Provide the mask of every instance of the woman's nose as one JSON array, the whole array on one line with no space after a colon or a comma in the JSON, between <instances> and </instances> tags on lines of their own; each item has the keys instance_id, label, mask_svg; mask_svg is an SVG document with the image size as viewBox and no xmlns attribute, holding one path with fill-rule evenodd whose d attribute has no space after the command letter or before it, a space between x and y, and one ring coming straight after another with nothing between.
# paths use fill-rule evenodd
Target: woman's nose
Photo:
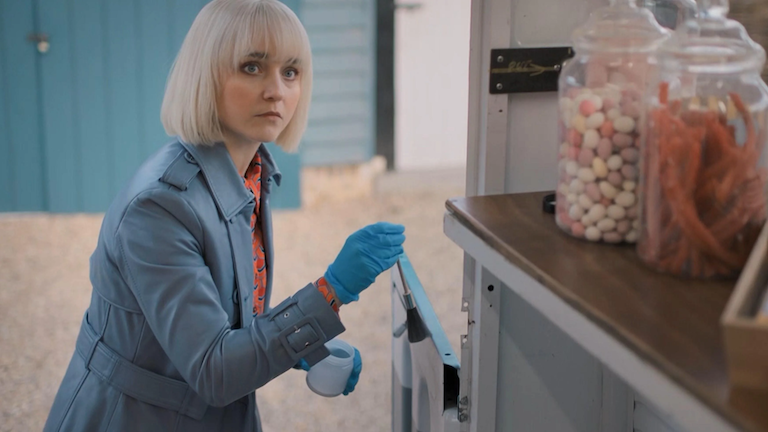
<instances>
[{"instance_id":1,"label":"woman's nose","mask_svg":"<svg viewBox=\"0 0 768 432\"><path fill-rule=\"evenodd\" d=\"M270 100L282 100L284 92L284 84L279 74L270 74L270 76L266 79L264 93L264 98Z\"/></svg>"}]
</instances>

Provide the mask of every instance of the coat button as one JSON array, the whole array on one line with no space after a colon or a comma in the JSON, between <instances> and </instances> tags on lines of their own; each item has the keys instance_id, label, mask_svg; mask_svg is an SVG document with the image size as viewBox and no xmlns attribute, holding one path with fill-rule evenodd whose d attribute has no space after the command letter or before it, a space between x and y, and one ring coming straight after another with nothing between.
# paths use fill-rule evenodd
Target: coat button
<instances>
[{"instance_id":1,"label":"coat button","mask_svg":"<svg viewBox=\"0 0 768 432\"><path fill-rule=\"evenodd\" d=\"M192 164L197 164L197 163L194 157L189 152L185 152L184 157L186 161Z\"/></svg>"},{"instance_id":2,"label":"coat button","mask_svg":"<svg viewBox=\"0 0 768 432\"><path fill-rule=\"evenodd\" d=\"M238 291L236 290L233 291L233 296L232 296L234 304L239 304L239 298Z\"/></svg>"}]
</instances>

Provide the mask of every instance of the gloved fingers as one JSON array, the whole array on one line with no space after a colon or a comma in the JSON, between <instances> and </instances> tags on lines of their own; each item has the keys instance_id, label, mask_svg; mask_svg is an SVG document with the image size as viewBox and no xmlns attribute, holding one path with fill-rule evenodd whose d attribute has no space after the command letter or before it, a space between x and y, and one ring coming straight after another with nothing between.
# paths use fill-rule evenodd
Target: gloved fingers
<instances>
[{"instance_id":1,"label":"gloved fingers","mask_svg":"<svg viewBox=\"0 0 768 432\"><path fill-rule=\"evenodd\" d=\"M400 234L404 233L405 229L403 225L386 222L378 222L363 228L363 230L372 234Z\"/></svg>"},{"instance_id":2,"label":"gloved fingers","mask_svg":"<svg viewBox=\"0 0 768 432\"><path fill-rule=\"evenodd\" d=\"M297 368L298 367L305 371L309 371L310 369L309 365L308 364L304 359L300 359L299 363L297 364Z\"/></svg>"},{"instance_id":3,"label":"gloved fingers","mask_svg":"<svg viewBox=\"0 0 768 432\"><path fill-rule=\"evenodd\" d=\"M379 244L383 246L399 246L403 244L406 239L405 235L401 234L380 234L376 236L375 241Z\"/></svg>"},{"instance_id":4,"label":"gloved fingers","mask_svg":"<svg viewBox=\"0 0 768 432\"><path fill-rule=\"evenodd\" d=\"M353 364L353 368L344 391L343 394L346 396L353 392L359 380L360 375L363 367L361 356L359 350L355 349L355 354Z\"/></svg>"},{"instance_id":5,"label":"gloved fingers","mask_svg":"<svg viewBox=\"0 0 768 432\"><path fill-rule=\"evenodd\" d=\"M399 246L393 246L373 248L368 248L368 254L373 257L379 260L388 260L394 257L399 257L403 252L403 247L398 245Z\"/></svg>"}]
</instances>

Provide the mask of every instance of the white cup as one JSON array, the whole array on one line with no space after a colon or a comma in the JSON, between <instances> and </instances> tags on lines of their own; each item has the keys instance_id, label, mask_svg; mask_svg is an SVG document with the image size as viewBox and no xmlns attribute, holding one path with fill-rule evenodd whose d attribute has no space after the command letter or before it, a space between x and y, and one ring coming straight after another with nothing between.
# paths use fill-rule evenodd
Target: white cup
<instances>
[{"instance_id":1,"label":"white cup","mask_svg":"<svg viewBox=\"0 0 768 432\"><path fill-rule=\"evenodd\" d=\"M330 352L330 355L312 367L307 374L306 381L309 388L314 392L325 397L334 397L342 394L345 388L352 371L354 362L354 348L349 344L341 340L334 339L324 344Z\"/></svg>"}]
</instances>

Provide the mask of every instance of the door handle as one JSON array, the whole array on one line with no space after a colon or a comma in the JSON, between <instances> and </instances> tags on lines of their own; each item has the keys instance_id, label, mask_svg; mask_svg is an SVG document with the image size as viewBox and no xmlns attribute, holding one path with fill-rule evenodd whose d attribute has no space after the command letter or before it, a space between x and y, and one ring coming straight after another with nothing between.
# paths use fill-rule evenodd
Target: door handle
<instances>
[{"instance_id":1,"label":"door handle","mask_svg":"<svg viewBox=\"0 0 768 432\"><path fill-rule=\"evenodd\" d=\"M30 33L27 37L28 41L36 43L38 52L44 54L48 52L50 48L50 44L48 40L48 35L44 33Z\"/></svg>"}]
</instances>

